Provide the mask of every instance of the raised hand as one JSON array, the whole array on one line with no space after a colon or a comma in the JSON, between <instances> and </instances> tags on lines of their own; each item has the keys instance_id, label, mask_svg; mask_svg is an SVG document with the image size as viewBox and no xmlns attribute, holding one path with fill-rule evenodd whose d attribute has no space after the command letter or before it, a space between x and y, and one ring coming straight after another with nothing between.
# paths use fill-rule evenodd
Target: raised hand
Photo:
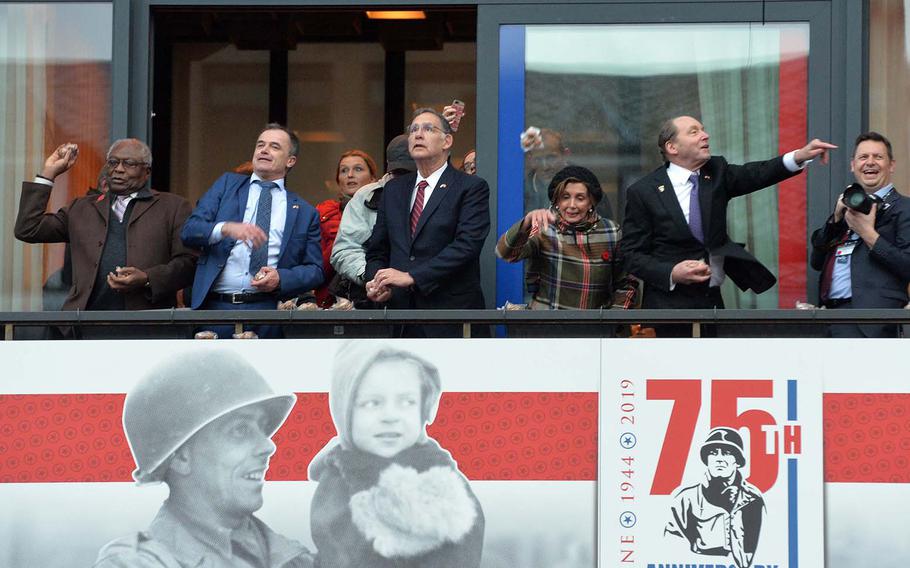
<instances>
[{"instance_id":1,"label":"raised hand","mask_svg":"<svg viewBox=\"0 0 910 568\"><path fill-rule=\"evenodd\" d=\"M48 156L40 175L43 177L52 181L59 175L65 172L73 166L77 159L78 153L78 146L73 143L65 143L58 146L56 150Z\"/></svg>"}]
</instances>

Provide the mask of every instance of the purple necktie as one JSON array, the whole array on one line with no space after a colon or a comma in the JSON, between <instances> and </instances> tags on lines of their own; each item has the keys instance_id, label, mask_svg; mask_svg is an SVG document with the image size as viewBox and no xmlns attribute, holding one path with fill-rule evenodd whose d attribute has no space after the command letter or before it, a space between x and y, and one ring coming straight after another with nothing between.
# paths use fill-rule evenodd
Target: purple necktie
<instances>
[{"instance_id":1,"label":"purple necktie","mask_svg":"<svg viewBox=\"0 0 910 568\"><path fill-rule=\"evenodd\" d=\"M688 224L692 234L700 243L704 243L704 237L699 199L699 188L698 173L694 173L688 178L692 185L690 196Z\"/></svg>"}]
</instances>

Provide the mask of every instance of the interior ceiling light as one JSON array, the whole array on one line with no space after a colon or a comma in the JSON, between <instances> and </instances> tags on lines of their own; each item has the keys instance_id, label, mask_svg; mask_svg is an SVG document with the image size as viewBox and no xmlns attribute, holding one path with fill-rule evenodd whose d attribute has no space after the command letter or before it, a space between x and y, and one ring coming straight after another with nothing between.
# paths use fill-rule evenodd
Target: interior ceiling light
<instances>
[{"instance_id":1,"label":"interior ceiling light","mask_svg":"<svg viewBox=\"0 0 910 568\"><path fill-rule=\"evenodd\" d=\"M367 17L370 19L395 20L421 20L426 19L426 15L424 11L420 10L416 10L412 11L366 11Z\"/></svg>"}]
</instances>

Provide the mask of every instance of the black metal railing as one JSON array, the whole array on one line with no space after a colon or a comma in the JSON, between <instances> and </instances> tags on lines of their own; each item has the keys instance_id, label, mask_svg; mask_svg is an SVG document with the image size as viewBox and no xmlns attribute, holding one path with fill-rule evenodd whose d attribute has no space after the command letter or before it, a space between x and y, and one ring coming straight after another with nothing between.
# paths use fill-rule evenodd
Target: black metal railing
<instances>
[{"instance_id":1,"label":"black metal railing","mask_svg":"<svg viewBox=\"0 0 910 568\"><path fill-rule=\"evenodd\" d=\"M805 337L819 337L819 330L832 323L869 323L910 324L910 310L650 310L571 310L547 311L525 310L404 310L298 311L262 310L248 311L214 311L175 309L171 310L122 311L0 312L0 322L5 340L16 339L17 329L51 326L59 326L81 329L100 326L137 326L185 330L220 324L234 325L236 331L256 324L274 324L303 329L312 325L324 336L345 336L352 329L358 329L360 336L369 336L372 328L380 337L390 326L406 324L457 324L462 326L464 337L476 336L477 326L501 326L507 330L525 326L560 326L539 328L539 336L546 336L546 330L551 329L555 335L564 336L571 328L585 326L584 335L596 335L597 326L611 326L635 324L692 324L694 337L700 337L703 325L718 326L726 331L725 336L800 337L800 329L806 330Z\"/></svg>"}]
</instances>

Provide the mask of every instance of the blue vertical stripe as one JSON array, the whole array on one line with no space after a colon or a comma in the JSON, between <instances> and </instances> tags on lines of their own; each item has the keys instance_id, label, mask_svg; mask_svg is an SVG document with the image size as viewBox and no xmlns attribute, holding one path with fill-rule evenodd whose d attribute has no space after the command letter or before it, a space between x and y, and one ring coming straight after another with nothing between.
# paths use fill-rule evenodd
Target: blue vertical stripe
<instances>
[{"instance_id":1,"label":"blue vertical stripe","mask_svg":"<svg viewBox=\"0 0 910 568\"><path fill-rule=\"evenodd\" d=\"M520 134L524 130L525 114L525 25L502 25L500 29L498 162L497 193L497 237L502 234L524 214L523 193L524 156L519 144ZM521 263L511 264L497 259L497 307L508 301L519 303L523 301L523 268Z\"/></svg>"},{"instance_id":2,"label":"blue vertical stripe","mask_svg":"<svg viewBox=\"0 0 910 568\"><path fill-rule=\"evenodd\" d=\"M797 420L797 380L788 380L788 407L787 416L789 421L793 421Z\"/></svg>"},{"instance_id":3,"label":"blue vertical stripe","mask_svg":"<svg viewBox=\"0 0 910 568\"><path fill-rule=\"evenodd\" d=\"M794 457L787 460L788 464L788 512L789 568L798 568L799 563L798 526L798 490L797 461Z\"/></svg>"},{"instance_id":4,"label":"blue vertical stripe","mask_svg":"<svg viewBox=\"0 0 910 568\"><path fill-rule=\"evenodd\" d=\"M788 518L789 568L798 568L799 563L798 528L798 483L797 460L790 457L787 461L788 471ZM788 421L797 421L797 381L792 379L787 381L788 396L787 401L787 415Z\"/></svg>"}]
</instances>

